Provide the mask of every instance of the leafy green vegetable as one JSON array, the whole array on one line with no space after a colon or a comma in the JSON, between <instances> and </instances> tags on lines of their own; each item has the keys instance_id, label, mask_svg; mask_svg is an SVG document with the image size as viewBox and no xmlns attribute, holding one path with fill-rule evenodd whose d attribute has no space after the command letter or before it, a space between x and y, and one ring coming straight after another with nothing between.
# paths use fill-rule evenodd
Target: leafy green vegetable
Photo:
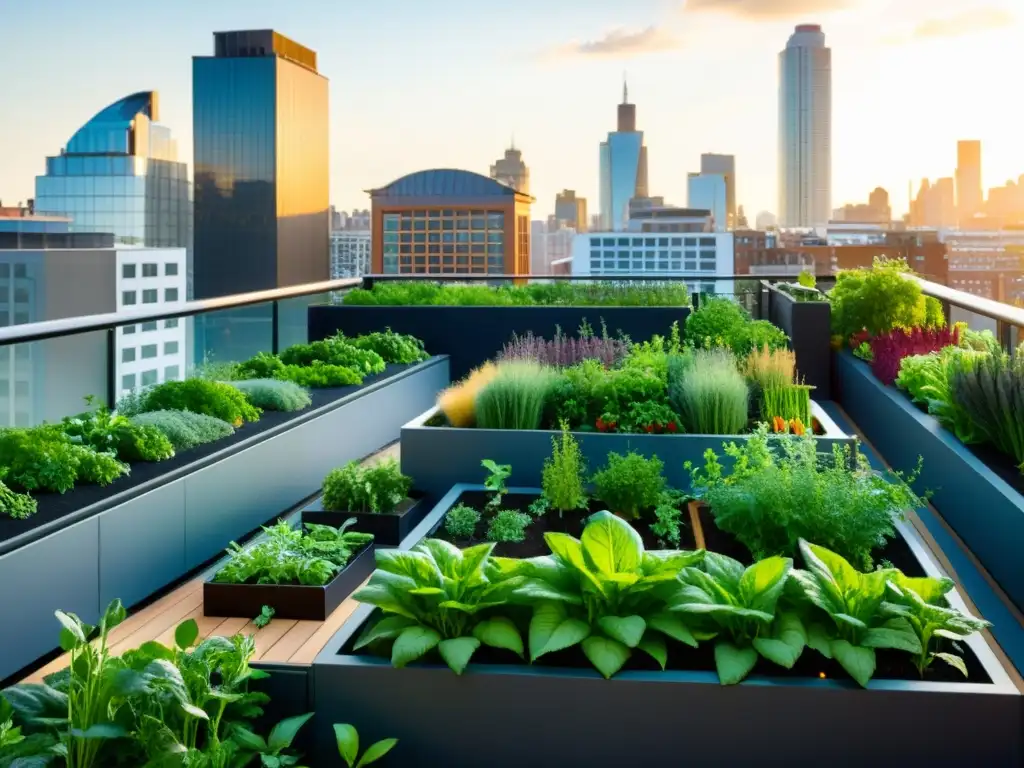
<instances>
[{"instance_id":1,"label":"leafy green vegetable","mask_svg":"<svg viewBox=\"0 0 1024 768\"><path fill-rule=\"evenodd\" d=\"M533 519L529 514L510 510L499 510L490 520L487 533L487 540L494 542L521 542L525 540L527 527L532 523Z\"/></svg>"},{"instance_id":2,"label":"leafy green vegetable","mask_svg":"<svg viewBox=\"0 0 1024 768\"><path fill-rule=\"evenodd\" d=\"M0 513L14 519L27 519L37 512L37 501L27 494L19 493L12 490L3 482L2 478L6 474L6 470L0 470Z\"/></svg>"},{"instance_id":3,"label":"leafy green vegetable","mask_svg":"<svg viewBox=\"0 0 1024 768\"><path fill-rule=\"evenodd\" d=\"M265 605L262 606L260 614L253 621L254 626L258 628L263 628L268 626L276 612L274 608L270 606Z\"/></svg>"},{"instance_id":4,"label":"leafy green vegetable","mask_svg":"<svg viewBox=\"0 0 1024 768\"><path fill-rule=\"evenodd\" d=\"M951 381L952 400L963 412L977 431L978 435L1015 460L1024 472L1024 365L1016 359L1012 362L1003 356L985 358L967 370L954 371Z\"/></svg>"},{"instance_id":5,"label":"leafy green vegetable","mask_svg":"<svg viewBox=\"0 0 1024 768\"><path fill-rule=\"evenodd\" d=\"M86 446L73 443L60 425L42 425L37 427L0 429L0 466L6 470L2 480L14 490L55 492L64 493L79 483L93 483L104 486L130 471L130 467L110 453L100 453Z\"/></svg>"},{"instance_id":6,"label":"leafy green vegetable","mask_svg":"<svg viewBox=\"0 0 1024 768\"><path fill-rule=\"evenodd\" d=\"M637 453L631 452L624 455L613 453L608 453L608 461L605 467L593 475L591 479L594 486L594 497L607 504L617 513L629 519L637 519L642 511L656 507L666 486L666 482L663 475L664 463L656 456L647 458Z\"/></svg>"},{"instance_id":7,"label":"leafy green vegetable","mask_svg":"<svg viewBox=\"0 0 1024 768\"><path fill-rule=\"evenodd\" d=\"M460 675L481 643L523 654L522 638L511 621L495 612L506 604L510 595L523 579L511 578L492 580L489 565L493 543L482 544L462 550L442 540L426 539L409 551L377 550L377 567L367 586L354 593L355 600L377 606L385 616L365 629L354 647L358 649L376 642L390 642L393 666L403 667L435 649L454 672ZM493 609L485 619L483 611Z\"/></svg>"},{"instance_id":8,"label":"leafy green vegetable","mask_svg":"<svg viewBox=\"0 0 1024 768\"><path fill-rule=\"evenodd\" d=\"M390 514L407 497L412 485L412 479L402 474L397 461L392 458L364 466L360 461L353 461L328 473L323 483L323 505L326 510L363 513Z\"/></svg>"},{"instance_id":9,"label":"leafy green vegetable","mask_svg":"<svg viewBox=\"0 0 1024 768\"><path fill-rule=\"evenodd\" d=\"M125 462L158 461L173 457L175 453L173 445L163 433L151 426L137 424L124 416L110 411L98 404L93 410L63 419L61 426L73 444L87 446L97 452L108 453ZM92 396L85 398L88 405L95 405Z\"/></svg>"},{"instance_id":10,"label":"leafy green vegetable","mask_svg":"<svg viewBox=\"0 0 1024 768\"><path fill-rule=\"evenodd\" d=\"M900 388L905 390L914 402L925 406L930 414L936 417L942 426L953 432L960 441L966 444L977 443L983 438L966 409L953 399L952 381L957 373L970 371L984 360L984 353L956 347L946 347L939 352L905 357L900 362L899 374L894 383Z\"/></svg>"}]
</instances>

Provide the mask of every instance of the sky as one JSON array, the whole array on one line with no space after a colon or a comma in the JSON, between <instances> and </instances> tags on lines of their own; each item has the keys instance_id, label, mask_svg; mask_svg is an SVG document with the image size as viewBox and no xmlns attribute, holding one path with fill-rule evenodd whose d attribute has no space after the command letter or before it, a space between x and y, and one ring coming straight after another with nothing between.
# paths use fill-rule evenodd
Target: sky
<instances>
[{"instance_id":1,"label":"sky","mask_svg":"<svg viewBox=\"0 0 1024 768\"><path fill-rule=\"evenodd\" d=\"M864 201L876 185L889 189L895 214L906 211L910 181L954 175L957 139L982 139L985 188L1024 174L1024 114L1019 85L1024 66L1024 3L1018 0L519 0L513 3L482 3L477 0L292 0L178 0L159 2L132 0L0 0L0 201L9 205L33 196L34 179L83 122L109 103L137 90L159 90L161 118L179 141L179 158L192 164L191 56L212 54L214 31L270 27L318 52L318 68L330 81L331 202L342 209L370 207L365 191L426 167L455 167L485 173L513 139L530 168L535 219L553 212L555 193L568 187L587 197L591 213L598 209L598 145L614 127L625 75L648 148L651 193L685 205L687 171L698 170L702 151L736 155L738 200L752 220L759 210L777 211L778 54L796 23L821 23L833 53L833 206Z\"/></svg>"}]
</instances>

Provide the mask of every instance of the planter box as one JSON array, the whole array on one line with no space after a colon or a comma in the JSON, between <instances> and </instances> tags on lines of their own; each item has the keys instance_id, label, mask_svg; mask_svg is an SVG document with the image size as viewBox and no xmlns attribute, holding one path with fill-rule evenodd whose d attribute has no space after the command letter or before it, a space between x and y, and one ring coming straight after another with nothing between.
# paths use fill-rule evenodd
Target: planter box
<instances>
[{"instance_id":1,"label":"planter box","mask_svg":"<svg viewBox=\"0 0 1024 768\"><path fill-rule=\"evenodd\" d=\"M655 334L667 335L673 322L679 322L681 329L690 312L689 307L547 306L508 307L480 306L361 306L319 305L308 308L309 340L322 340L342 330L346 335L357 335L390 328L395 332L411 334L422 340L430 353L449 355L452 381L461 379L474 368L495 357L514 334L523 335L530 331L544 338L552 338L559 327L565 334L574 334L585 319L600 334L602 319L611 334L624 333L634 340L645 341Z\"/></svg>"},{"instance_id":2,"label":"planter box","mask_svg":"<svg viewBox=\"0 0 1024 768\"><path fill-rule=\"evenodd\" d=\"M785 332L791 339L790 346L796 356L796 365L799 375L803 377L807 384L815 387L815 397L819 400L832 400L831 389L830 307L829 301L809 302L800 302L766 282L762 282L767 289L768 308L767 319Z\"/></svg>"},{"instance_id":3,"label":"planter box","mask_svg":"<svg viewBox=\"0 0 1024 768\"><path fill-rule=\"evenodd\" d=\"M353 722L366 742L390 736L400 738L393 757L400 765L507 768L515 766L624 765L639 768L678 764L680 753L694 765L769 765L818 764L826 754L831 765L905 764L1017 766L1024 757L1021 727L1024 701L986 643L976 635L967 641L969 653L990 679L973 683L946 683L876 679L864 691L848 680L773 678L757 674L738 686L722 687L713 672L624 672L607 682L593 670L517 665L471 665L461 678L442 665L418 664L396 670L384 659L341 652L373 613L373 606L361 606L317 658L313 667L316 765L337 766L330 723ZM937 575L939 570L912 527L900 524L898 528L926 573ZM468 486L455 486L404 546L440 523L446 510ZM615 738L594 738L594 723L610 722L614 720ZM911 722L929 726L894 728L892 723ZM949 598L956 607L965 608L955 591ZM458 738L451 737L452 722L459 723Z\"/></svg>"},{"instance_id":4,"label":"planter box","mask_svg":"<svg viewBox=\"0 0 1024 768\"><path fill-rule=\"evenodd\" d=\"M375 568L375 549L372 542L351 558L331 582L323 586L260 584L237 584L219 583L209 580L203 583L203 604L205 616L250 618L259 615L264 605L275 608L274 618L301 620L324 621L354 591L369 578Z\"/></svg>"},{"instance_id":5,"label":"planter box","mask_svg":"<svg viewBox=\"0 0 1024 768\"><path fill-rule=\"evenodd\" d=\"M392 514L359 513L328 511L323 510L322 497L316 500L302 510L302 523L318 524L339 527L351 518L357 519L351 530L373 534L375 546L397 547L430 511L430 505L421 497L407 499L400 504Z\"/></svg>"},{"instance_id":6,"label":"planter box","mask_svg":"<svg viewBox=\"0 0 1024 768\"><path fill-rule=\"evenodd\" d=\"M912 470L921 456L924 464L917 488L932 491L931 503L1018 607L1024 610L1024 568L1021 564L1021 543L1024 539L1024 497L975 455L932 417L918 409L903 392L892 386L886 387L874 377L868 364L844 350L836 356L837 381L842 406L871 443L890 465L899 470Z\"/></svg>"},{"instance_id":7,"label":"planter box","mask_svg":"<svg viewBox=\"0 0 1024 768\"><path fill-rule=\"evenodd\" d=\"M544 430L497 430L424 426L439 410L433 408L401 428L401 471L414 479L416 489L436 499L457 483L470 479L483 480L486 474L480 463L485 457L513 467L510 482L523 486L540 487L544 460L551 455L552 440L559 432ZM686 460L702 465L704 451L711 447L721 454L722 443L745 440L747 436L626 434L579 432L573 434L580 446L590 472L606 464L608 453L634 451L647 456L657 455L664 463L666 478L671 486L681 489L689 488L689 473L683 468ZM827 433L817 438L820 451L831 451L833 444L853 442L816 403L812 402L812 413Z\"/></svg>"},{"instance_id":8,"label":"planter box","mask_svg":"<svg viewBox=\"0 0 1024 768\"><path fill-rule=\"evenodd\" d=\"M235 443L173 473L135 487L46 528L36 529L23 539L10 539L0 544L0 584L20 584L23 588L0 590L0 613L13 619L0 624L0 679L8 677L56 648L54 610L72 611L93 622L112 598L119 598L130 608L221 553L226 546L315 494L329 469L373 453L397 438L402 424L434 403L438 392L449 384L447 358L436 357L318 408L312 408L274 428Z\"/></svg>"}]
</instances>

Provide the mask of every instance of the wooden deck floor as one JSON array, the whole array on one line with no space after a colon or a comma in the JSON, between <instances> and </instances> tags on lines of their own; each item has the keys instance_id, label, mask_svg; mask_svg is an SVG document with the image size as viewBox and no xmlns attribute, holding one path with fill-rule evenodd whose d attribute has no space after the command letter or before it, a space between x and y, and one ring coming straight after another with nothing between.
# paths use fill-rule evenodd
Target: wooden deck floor
<instances>
[{"instance_id":1,"label":"wooden deck floor","mask_svg":"<svg viewBox=\"0 0 1024 768\"><path fill-rule=\"evenodd\" d=\"M282 664L311 665L315 657L360 604L349 598L323 622L274 619L264 628L257 628L250 618L205 617L203 613L203 576L198 576L157 600L133 613L110 633L109 640L112 652L116 655L152 640L173 646L174 631L179 624L189 619L197 621L201 638L212 636L231 636L238 633L255 634L256 644L255 662ZM62 655L25 678L23 682L40 682L45 676L65 668L69 663L67 655ZM366 460L370 462L398 455L398 444L394 443Z\"/></svg>"}]
</instances>

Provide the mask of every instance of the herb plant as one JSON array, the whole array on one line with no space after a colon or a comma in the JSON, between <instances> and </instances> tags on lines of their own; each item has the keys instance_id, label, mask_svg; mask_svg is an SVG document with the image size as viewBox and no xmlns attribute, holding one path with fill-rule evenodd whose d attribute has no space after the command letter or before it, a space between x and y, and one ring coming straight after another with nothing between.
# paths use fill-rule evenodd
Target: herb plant
<instances>
[{"instance_id":1,"label":"herb plant","mask_svg":"<svg viewBox=\"0 0 1024 768\"><path fill-rule=\"evenodd\" d=\"M606 334L601 336L590 335L577 338L567 336L559 329L551 341L535 336L530 332L523 336L513 336L512 340L504 346L499 358L500 361L527 360L559 368L569 367L589 359L600 362L604 366L610 368L620 363L629 349L629 345L624 339L611 337Z\"/></svg>"},{"instance_id":2,"label":"herb plant","mask_svg":"<svg viewBox=\"0 0 1024 768\"><path fill-rule=\"evenodd\" d=\"M304 367L319 363L324 365L350 368L364 376L383 372L385 368L384 359L376 351L357 347L342 337L336 337L304 344L296 344L282 351L279 357L285 366L293 365Z\"/></svg>"},{"instance_id":3,"label":"herb plant","mask_svg":"<svg viewBox=\"0 0 1024 768\"><path fill-rule=\"evenodd\" d=\"M323 483L323 505L325 510L360 513L390 514L407 497L412 485L412 479L402 474L396 459L387 459L365 466L358 461L353 461L328 473Z\"/></svg>"},{"instance_id":4,"label":"herb plant","mask_svg":"<svg viewBox=\"0 0 1024 768\"><path fill-rule=\"evenodd\" d=\"M681 283L616 284L612 283L566 283L532 284L521 286L444 285L415 282L398 282L375 283L372 290L354 289L344 294L343 303L349 305L399 306L404 305L467 306L517 306L540 305L581 306L673 306L684 307L689 305L689 294L685 285Z\"/></svg>"},{"instance_id":5,"label":"herb plant","mask_svg":"<svg viewBox=\"0 0 1024 768\"><path fill-rule=\"evenodd\" d=\"M895 649L919 656L923 650L919 639L907 618L882 607L887 594L887 583L895 578L899 571L882 569L862 574L842 557L828 549L801 541L800 549L808 571L795 570L793 574L805 597L822 612L823 619L808 625L807 644L828 658L834 658L860 686L866 686L874 673L876 664L875 649Z\"/></svg>"},{"instance_id":6,"label":"herb plant","mask_svg":"<svg viewBox=\"0 0 1024 768\"><path fill-rule=\"evenodd\" d=\"M330 582L356 552L373 541L372 534L346 531L355 520L351 519L338 529L329 526L306 524L306 531L291 528L287 522L282 521L273 526L262 528L267 538L246 549L233 542L228 549L228 560L212 579L217 583L240 584L286 584L322 586Z\"/></svg>"},{"instance_id":7,"label":"herb plant","mask_svg":"<svg viewBox=\"0 0 1024 768\"><path fill-rule=\"evenodd\" d=\"M86 398L87 404L97 406L92 410L73 417L66 417L60 424L73 444L87 446L95 451L110 454L125 462L158 461L173 457L175 453L173 445L163 433L153 427L134 423L129 418L110 411L98 404L90 396Z\"/></svg>"},{"instance_id":8,"label":"herb plant","mask_svg":"<svg viewBox=\"0 0 1024 768\"><path fill-rule=\"evenodd\" d=\"M672 599L671 610L685 614L709 633L718 634L715 646L715 661L720 681L724 686L739 683L750 673L760 656L788 669L797 662L806 644L806 633L799 615L793 611L777 610L793 564L791 559L772 556L747 567L729 557L710 552L705 556L702 569L688 567L680 574L684 585Z\"/></svg>"},{"instance_id":9,"label":"herb plant","mask_svg":"<svg viewBox=\"0 0 1024 768\"><path fill-rule=\"evenodd\" d=\"M363 383L364 374L350 367L330 364L316 359L306 365L286 364L277 356L261 352L249 360L238 365L237 372L238 377L250 379L274 379L292 382L302 387L319 388L326 388L359 385Z\"/></svg>"},{"instance_id":10,"label":"herb plant","mask_svg":"<svg viewBox=\"0 0 1024 768\"><path fill-rule=\"evenodd\" d=\"M4 515L13 519L27 519L37 512L37 501L29 495L13 491L4 483L2 478L6 474L6 470L0 470L0 515Z\"/></svg>"},{"instance_id":11,"label":"herb plant","mask_svg":"<svg viewBox=\"0 0 1024 768\"><path fill-rule=\"evenodd\" d=\"M661 545L679 548L681 541L680 529L682 513L680 507L684 500L681 495L670 491L662 492L654 512L655 522L650 525L651 530L658 539Z\"/></svg>"},{"instance_id":12,"label":"herb plant","mask_svg":"<svg viewBox=\"0 0 1024 768\"><path fill-rule=\"evenodd\" d=\"M261 629L270 624L276 612L274 608L270 606L264 605L261 608L260 614L254 618L253 623L256 628Z\"/></svg>"},{"instance_id":13,"label":"herb plant","mask_svg":"<svg viewBox=\"0 0 1024 768\"><path fill-rule=\"evenodd\" d=\"M444 525L448 534L457 539L472 540L476 534L476 530L481 518L480 512L464 504L458 504L446 513Z\"/></svg>"},{"instance_id":14,"label":"herb plant","mask_svg":"<svg viewBox=\"0 0 1024 768\"><path fill-rule=\"evenodd\" d=\"M339 754L345 761L349 768L362 768L379 760L394 748L397 743L397 739L391 738L381 740L369 746L360 758L359 745L359 736L355 727L349 724L334 724L335 741Z\"/></svg>"},{"instance_id":15,"label":"herb plant","mask_svg":"<svg viewBox=\"0 0 1024 768\"><path fill-rule=\"evenodd\" d=\"M788 349L771 349L766 345L750 352L743 361L742 372L747 379L761 391L772 388L783 387L794 383L796 379L796 360L795 353Z\"/></svg>"},{"instance_id":16,"label":"herb plant","mask_svg":"<svg viewBox=\"0 0 1024 768\"><path fill-rule=\"evenodd\" d=\"M168 381L158 385L142 393L136 405L137 412L160 411L166 410L189 411L215 417L237 427L244 422L252 422L258 420L261 411L249 403L244 394L227 383L198 379L188 379L183 381Z\"/></svg>"},{"instance_id":17,"label":"herb plant","mask_svg":"<svg viewBox=\"0 0 1024 768\"><path fill-rule=\"evenodd\" d=\"M552 370L534 362L521 360L499 363L493 379L484 386L476 397L475 406L477 427L487 429L515 429L534 430L540 428L546 404L556 376Z\"/></svg>"},{"instance_id":18,"label":"herb plant","mask_svg":"<svg viewBox=\"0 0 1024 768\"><path fill-rule=\"evenodd\" d=\"M630 452L624 455L609 452L607 465L591 478L594 488L594 497L608 505L612 511L626 519L636 520L642 511L656 507L666 486L663 475L664 463L656 456L648 458L634 452Z\"/></svg>"},{"instance_id":19,"label":"herb plant","mask_svg":"<svg viewBox=\"0 0 1024 768\"><path fill-rule=\"evenodd\" d=\"M510 510L498 510L491 519L487 531L487 540L496 543L508 542L515 543L524 541L526 537L526 528L532 523L533 519L529 514Z\"/></svg>"},{"instance_id":20,"label":"herb plant","mask_svg":"<svg viewBox=\"0 0 1024 768\"><path fill-rule=\"evenodd\" d=\"M290 412L301 410L311 405L312 399L306 390L292 381L271 379L251 379L230 382L232 386L241 391L252 405L263 410Z\"/></svg>"},{"instance_id":21,"label":"herb plant","mask_svg":"<svg viewBox=\"0 0 1024 768\"><path fill-rule=\"evenodd\" d=\"M749 394L747 384L737 368L735 358L727 350L710 350L697 352L692 368L682 380L678 407L687 432L693 434L737 434L745 430L748 422Z\"/></svg>"},{"instance_id":22,"label":"herb plant","mask_svg":"<svg viewBox=\"0 0 1024 768\"><path fill-rule=\"evenodd\" d=\"M1024 472L1024 365L999 356L986 358L970 369L954 372L951 385L953 401L966 415L977 431L978 435L1015 460Z\"/></svg>"},{"instance_id":23,"label":"herb plant","mask_svg":"<svg viewBox=\"0 0 1024 768\"><path fill-rule=\"evenodd\" d=\"M63 493L73 488L76 483L91 483L104 486L130 471L129 466L109 453L100 453L86 446L73 443L60 425L42 425L37 427L0 429L0 467L5 468L4 482L14 490L58 492Z\"/></svg>"},{"instance_id":24,"label":"herb plant","mask_svg":"<svg viewBox=\"0 0 1024 768\"><path fill-rule=\"evenodd\" d=\"M667 597L678 589L677 577L682 567L700 564L705 552L645 551L640 535L626 522L607 512L600 512L590 517L580 539L550 531L544 536L552 555L522 560L494 558L495 571L506 579L524 581L516 590L516 599L534 606L529 631L530 660L580 644L589 661L607 679L620 670L636 648L642 650L664 667L667 661L666 637L694 646L697 642L679 615L665 610Z\"/></svg>"},{"instance_id":25,"label":"herb plant","mask_svg":"<svg viewBox=\"0 0 1024 768\"><path fill-rule=\"evenodd\" d=\"M732 346L733 341L743 333L743 329L749 318L739 305L729 299L720 297L704 297L699 308L687 317L685 332L687 342L697 348L713 346Z\"/></svg>"},{"instance_id":26,"label":"herb plant","mask_svg":"<svg viewBox=\"0 0 1024 768\"><path fill-rule=\"evenodd\" d=\"M544 496L552 507L558 511L560 517L566 512L586 507L587 498L584 492L584 479L586 467L579 445L569 432L567 422L562 422L561 436L552 438L552 455L544 462L541 485Z\"/></svg>"},{"instance_id":27,"label":"herb plant","mask_svg":"<svg viewBox=\"0 0 1024 768\"><path fill-rule=\"evenodd\" d=\"M739 356L745 356L752 351L766 347L773 350L785 348L789 341L789 337L779 328L767 320L755 320L746 323L733 334L729 345L733 352Z\"/></svg>"},{"instance_id":28,"label":"herb plant","mask_svg":"<svg viewBox=\"0 0 1024 768\"><path fill-rule=\"evenodd\" d=\"M508 492L506 482L511 475L512 469L511 465L506 464L500 465L490 459L483 459L480 464L488 471L488 475L485 479L484 485L487 490L494 494L487 504L487 509L493 511L500 509L504 495Z\"/></svg>"},{"instance_id":29,"label":"herb plant","mask_svg":"<svg viewBox=\"0 0 1024 768\"><path fill-rule=\"evenodd\" d=\"M442 540L426 539L408 551L377 550L377 568L367 585L354 594L355 600L377 606L384 614L383 618L366 628L355 644L356 649L375 643L390 642L393 666L403 667L435 649L454 672L461 674L481 644L512 651L522 657L524 650L523 641L517 626L500 611L523 578L503 578L492 581L490 563L494 543L485 543L462 550Z\"/></svg>"},{"instance_id":30,"label":"herb plant","mask_svg":"<svg viewBox=\"0 0 1024 768\"><path fill-rule=\"evenodd\" d=\"M970 371L985 358L985 353L962 347L946 347L936 353L910 356L901 359L899 376L895 380L896 386L905 391L915 403L925 406L929 414L934 415L941 425L955 434L960 441L966 444L977 443L982 439L968 411L953 398L952 382L956 373Z\"/></svg>"},{"instance_id":31,"label":"herb plant","mask_svg":"<svg viewBox=\"0 0 1024 768\"><path fill-rule=\"evenodd\" d=\"M221 419L188 411L161 410L142 413L129 417L133 424L155 428L167 437L176 452L187 450L234 434L234 427Z\"/></svg>"},{"instance_id":32,"label":"herb plant","mask_svg":"<svg viewBox=\"0 0 1024 768\"><path fill-rule=\"evenodd\" d=\"M360 350L372 351L380 356L386 364L411 364L420 362L429 358L422 341L413 336L395 333L388 327L385 331L368 333L352 339L343 339L346 343Z\"/></svg>"}]
</instances>

